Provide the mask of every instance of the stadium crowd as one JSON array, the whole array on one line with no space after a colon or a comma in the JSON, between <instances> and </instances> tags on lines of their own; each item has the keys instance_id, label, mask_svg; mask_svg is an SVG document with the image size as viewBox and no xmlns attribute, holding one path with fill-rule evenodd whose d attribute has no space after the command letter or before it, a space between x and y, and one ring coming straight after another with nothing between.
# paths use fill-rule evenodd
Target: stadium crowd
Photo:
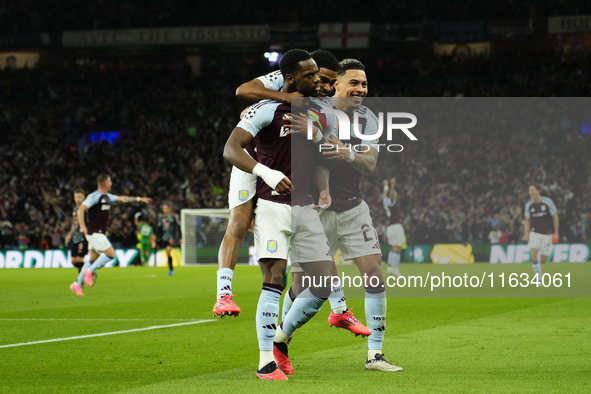
<instances>
[{"instance_id":1,"label":"stadium crowd","mask_svg":"<svg viewBox=\"0 0 591 394\"><path fill-rule=\"evenodd\" d=\"M83 2L72 0L23 0L18 2L3 0L0 4L0 33L13 33L57 32L67 30L112 29L158 27L255 24L296 23L304 25L333 22L413 23L427 20L444 21L487 19L523 19L543 17L550 15L567 15L591 13L591 3L572 0L513 0L491 1L481 0L468 2L457 0L443 2L407 0L392 2L373 0L361 2L349 0L324 3L319 9L317 1L298 1L296 7L293 3L264 2L251 0L238 2L232 1L203 2L184 0L91 0Z\"/></svg>"},{"instance_id":2,"label":"stadium crowd","mask_svg":"<svg viewBox=\"0 0 591 394\"><path fill-rule=\"evenodd\" d=\"M265 67L234 66L234 71L218 67L205 67L202 77L193 76L186 65L101 63L0 71L0 218L0 248L60 248L69 229L74 189L96 190L96 175L106 172L112 175L113 193L152 196L157 204L142 209L154 222L160 204L167 201L176 209L226 206L230 166L222 157L223 146L246 103L231 99L238 84L269 70ZM420 143L406 144L404 154L381 156L375 175L364 179L364 194L372 210L376 227L383 230L386 218L380 201L382 180L397 177L399 198L406 215L404 224L409 243L463 242L467 243L520 242L524 207L530 182L541 184L543 194L553 198L559 209L562 241L587 242L586 227L591 224L591 163L588 159L591 135L581 136L580 124L565 118L560 124L540 127L536 135L500 128L493 133L487 128L448 133L430 130L420 135ZM426 96L590 96L591 82L587 66L590 57L577 55L566 58L544 57L476 58L460 61L451 58L402 60L383 58L377 63L365 59L371 84L370 95L407 97ZM115 247L136 245L133 214L143 207L127 204L115 207L109 231ZM112 145L105 141L94 143L88 140L89 131L121 130L121 138ZM468 129L477 112L461 121Z\"/></svg>"}]
</instances>

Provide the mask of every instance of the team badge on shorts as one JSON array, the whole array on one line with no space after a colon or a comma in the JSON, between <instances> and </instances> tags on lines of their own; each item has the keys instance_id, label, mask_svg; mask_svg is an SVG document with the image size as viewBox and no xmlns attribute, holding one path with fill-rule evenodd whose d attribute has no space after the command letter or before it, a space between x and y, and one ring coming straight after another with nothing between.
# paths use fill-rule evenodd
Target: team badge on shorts
<instances>
[{"instance_id":1,"label":"team badge on shorts","mask_svg":"<svg viewBox=\"0 0 591 394\"><path fill-rule=\"evenodd\" d=\"M267 240L267 248L268 252L275 253L277 250L277 241L273 240L269 240L268 242Z\"/></svg>"},{"instance_id":2,"label":"team badge on shorts","mask_svg":"<svg viewBox=\"0 0 591 394\"><path fill-rule=\"evenodd\" d=\"M247 201L249 196L249 191L247 190L240 190L239 193L239 200L242 201Z\"/></svg>"}]
</instances>

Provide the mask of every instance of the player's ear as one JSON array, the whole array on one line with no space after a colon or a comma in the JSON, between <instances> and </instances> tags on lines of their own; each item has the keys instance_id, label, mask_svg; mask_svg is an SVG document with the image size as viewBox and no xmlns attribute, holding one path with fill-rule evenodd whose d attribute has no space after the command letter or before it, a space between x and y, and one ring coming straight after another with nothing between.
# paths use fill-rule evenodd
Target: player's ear
<instances>
[{"instance_id":1,"label":"player's ear","mask_svg":"<svg viewBox=\"0 0 591 394\"><path fill-rule=\"evenodd\" d=\"M292 74L288 74L285 76L285 80L291 85L294 85L295 83L295 78Z\"/></svg>"}]
</instances>

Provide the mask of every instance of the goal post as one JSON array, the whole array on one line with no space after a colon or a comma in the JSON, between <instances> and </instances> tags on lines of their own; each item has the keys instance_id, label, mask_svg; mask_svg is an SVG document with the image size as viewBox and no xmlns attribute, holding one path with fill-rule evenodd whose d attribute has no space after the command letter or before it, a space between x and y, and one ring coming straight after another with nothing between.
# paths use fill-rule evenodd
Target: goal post
<instances>
[{"instance_id":1,"label":"goal post","mask_svg":"<svg viewBox=\"0 0 591 394\"><path fill-rule=\"evenodd\" d=\"M184 266L188 265L217 264L217 259L219 248L225 234L229 217L229 209L183 209L180 211L181 221L182 242L181 246L182 262ZM237 263L248 263L249 257L249 246L253 244L253 234L249 231L240 247Z\"/></svg>"}]
</instances>

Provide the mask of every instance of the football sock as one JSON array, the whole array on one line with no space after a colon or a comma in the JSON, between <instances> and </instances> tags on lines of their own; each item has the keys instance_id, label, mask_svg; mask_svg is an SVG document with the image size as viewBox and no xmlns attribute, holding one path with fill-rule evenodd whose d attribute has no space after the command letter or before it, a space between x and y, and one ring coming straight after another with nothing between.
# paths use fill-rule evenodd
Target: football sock
<instances>
[{"instance_id":1,"label":"football sock","mask_svg":"<svg viewBox=\"0 0 591 394\"><path fill-rule=\"evenodd\" d=\"M233 269L227 268L222 268L217 270L217 298L220 299L224 295L228 294L232 294L232 281L234 273Z\"/></svg>"},{"instance_id":2,"label":"football sock","mask_svg":"<svg viewBox=\"0 0 591 394\"><path fill-rule=\"evenodd\" d=\"M329 297L329 301L331 306L332 312L336 314L341 314L347 311L347 307L346 300L344 293L343 287L339 284L338 288L335 286Z\"/></svg>"},{"instance_id":3,"label":"football sock","mask_svg":"<svg viewBox=\"0 0 591 394\"><path fill-rule=\"evenodd\" d=\"M375 359L376 354L382 354L382 350L381 348L379 349L369 349L368 352L368 360L370 360Z\"/></svg>"},{"instance_id":4,"label":"football sock","mask_svg":"<svg viewBox=\"0 0 591 394\"><path fill-rule=\"evenodd\" d=\"M314 296L309 288L307 288L295 299L289 312L285 317L285 319L282 323L282 329L284 333L290 336L294 333L296 329L300 327L307 322L319 311L326 299L319 298Z\"/></svg>"},{"instance_id":5,"label":"football sock","mask_svg":"<svg viewBox=\"0 0 591 394\"><path fill-rule=\"evenodd\" d=\"M260 371L260 370L271 362L275 361L273 356L273 352L272 350L270 351L260 351L260 358L258 370Z\"/></svg>"},{"instance_id":6,"label":"football sock","mask_svg":"<svg viewBox=\"0 0 591 394\"><path fill-rule=\"evenodd\" d=\"M289 341L290 336L286 334L285 333L282 328L283 322L278 329L277 329L274 341L280 343L287 343L288 339Z\"/></svg>"},{"instance_id":7,"label":"football sock","mask_svg":"<svg viewBox=\"0 0 591 394\"><path fill-rule=\"evenodd\" d=\"M388 257L388 265L394 268L399 268L400 260L400 253L394 252L395 251L390 251Z\"/></svg>"},{"instance_id":8,"label":"football sock","mask_svg":"<svg viewBox=\"0 0 591 394\"><path fill-rule=\"evenodd\" d=\"M169 271L173 271L172 256L169 256L168 259L168 263Z\"/></svg>"},{"instance_id":9,"label":"football sock","mask_svg":"<svg viewBox=\"0 0 591 394\"><path fill-rule=\"evenodd\" d=\"M91 266L91 265L90 261L85 259L85 261L81 271L80 272L76 281L79 285L82 285L84 280L84 276L85 270Z\"/></svg>"},{"instance_id":10,"label":"football sock","mask_svg":"<svg viewBox=\"0 0 591 394\"><path fill-rule=\"evenodd\" d=\"M296 298L291 287L290 287L287 293L285 294L283 302L282 311L282 321L285 320L285 317L291 308L294 300Z\"/></svg>"},{"instance_id":11,"label":"football sock","mask_svg":"<svg viewBox=\"0 0 591 394\"><path fill-rule=\"evenodd\" d=\"M542 272L541 265L539 261L532 261L532 267L535 274L537 274L537 280L540 281L542 280Z\"/></svg>"},{"instance_id":12,"label":"football sock","mask_svg":"<svg viewBox=\"0 0 591 394\"><path fill-rule=\"evenodd\" d=\"M261 353L259 369L263 367L273 360L273 341L277 328L279 309L279 303L283 288L282 286L269 283L263 283L262 290L257 307L256 316L256 328L259 345L259 349ZM270 352L270 358L269 360L268 353L263 352Z\"/></svg>"},{"instance_id":13,"label":"football sock","mask_svg":"<svg viewBox=\"0 0 591 394\"><path fill-rule=\"evenodd\" d=\"M371 358L374 358L376 352L381 353L384 337L386 325L386 320L387 300L385 291L378 292L373 288L367 288L365 294L365 311L367 326L373 333L368 338L368 347ZM375 353L371 354L372 350Z\"/></svg>"},{"instance_id":14,"label":"football sock","mask_svg":"<svg viewBox=\"0 0 591 394\"><path fill-rule=\"evenodd\" d=\"M103 267L106 263L113 259L112 258L103 253L97 259L88 269L91 273L95 273L93 272L98 269Z\"/></svg>"}]
</instances>

